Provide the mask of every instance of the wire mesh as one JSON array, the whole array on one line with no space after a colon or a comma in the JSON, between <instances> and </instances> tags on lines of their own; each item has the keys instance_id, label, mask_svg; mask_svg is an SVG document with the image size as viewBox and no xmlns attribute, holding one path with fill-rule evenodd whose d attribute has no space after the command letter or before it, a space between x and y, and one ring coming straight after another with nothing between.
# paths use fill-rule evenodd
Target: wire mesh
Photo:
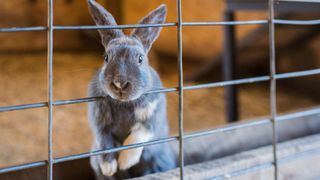
<instances>
[{"instance_id":1,"label":"wire mesh","mask_svg":"<svg viewBox=\"0 0 320 180\"><path fill-rule=\"evenodd\" d=\"M305 111L284 116L277 116L276 108L276 80L283 79L307 76L320 74L320 69L308 70L288 73L276 74L275 57L275 45L274 28L275 24L300 25L320 25L320 19L312 20L296 20L274 19L274 0L268 0L268 5L269 18L265 20L235 21L209 22L183 22L181 0L177 0L177 22L158 24L138 24L110 26L54 26L53 19L53 0L47 0L47 26L29 27L16 27L0 28L0 32L19 32L42 31L47 31L47 62L48 95L47 102L42 102L27 104L0 107L0 112L46 107L48 108L48 158L44 161L35 162L9 167L1 168L0 173L4 173L47 165L47 180L53 180L53 164L109 153L116 152L123 150L162 143L166 143L174 141L179 141L179 154L180 180L184 177L184 149L183 145L184 139L187 139L202 136L211 135L248 127L272 123L273 143L273 162L259 165L250 169L241 170L234 172L230 172L232 176L269 167L273 165L275 169L274 178L278 179L278 161L281 162L298 157L288 157L278 160L277 157L277 146L276 121L290 120L295 117L301 117L312 114L320 113L320 109ZM171 27L173 26L177 27L178 43L178 60L179 83L178 87L155 89L146 93L166 93L178 91L179 97L179 135L161 139L158 139L146 142L113 148L76 154L57 158L53 158L52 147L52 142L53 106L59 106L80 103L84 103L103 100L103 97L91 97L76 99L63 100L53 101L53 32L63 30L105 29L124 29L154 27ZM270 72L269 76L263 76L209 83L189 86L184 86L183 81L182 32L183 26L222 26L249 25L252 24L268 24L269 28ZM218 128L186 134L184 134L183 121L183 92L186 90L221 87L251 83L263 82L270 81L270 119L264 119L252 122L242 122L234 123ZM319 2L316 0L282 0L280 1L301 2ZM223 177L214 177L211 179L220 179ZM318 151L310 153L320 153ZM303 156L309 153L304 153Z\"/></svg>"}]
</instances>

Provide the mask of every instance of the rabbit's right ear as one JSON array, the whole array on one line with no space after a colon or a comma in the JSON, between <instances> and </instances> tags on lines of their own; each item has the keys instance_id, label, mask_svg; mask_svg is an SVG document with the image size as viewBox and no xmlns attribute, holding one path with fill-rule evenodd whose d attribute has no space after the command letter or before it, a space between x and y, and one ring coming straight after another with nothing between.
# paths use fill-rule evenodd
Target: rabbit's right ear
<instances>
[{"instance_id":1,"label":"rabbit's right ear","mask_svg":"<svg viewBox=\"0 0 320 180\"><path fill-rule=\"evenodd\" d=\"M160 27L149 27L145 28L137 28L132 31L131 36L135 37L141 41L143 46L144 46L145 51L148 52L154 42L158 37L162 28ZM159 7L152 11L142 19L140 20L139 24L161 24L165 22L167 12L167 8L166 5L163 4L159 6Z\"/></svg>"},{"instance_id":2,"label":"rabbit's right ear","mask_svg":"<svg viewBox=\"0 0 320 180\"><path fill-rule=\"evenodd\" d=\"M88 4L90 12L91 15L97 26L104 26L109 25L113 26L117 25L117 24L113 16L103 7L99 4L93 0L88 0ZM98 31L101 37L102 43L105 47L107 46L110 40L119 37L124 36L123 32L119 29L99 29Z\"/></svg>"}]
</instances>

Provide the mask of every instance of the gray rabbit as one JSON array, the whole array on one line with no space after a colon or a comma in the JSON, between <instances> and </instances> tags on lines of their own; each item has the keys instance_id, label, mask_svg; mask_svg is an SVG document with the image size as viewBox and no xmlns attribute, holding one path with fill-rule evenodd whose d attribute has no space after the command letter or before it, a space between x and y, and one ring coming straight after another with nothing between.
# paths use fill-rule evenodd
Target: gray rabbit
<instances>
[{"instance_id":1,"label":"gray rabbit","mask_svg":"<svg viewBox=\"0 0 320 180\"><path fill-rule=\"evenodd\" d=\"M166 99L164 94L157 94L147 93L148 91L161 88L162 84L160 78L153 68L149 66L147 54L153 43L159 35L162 27L150 27L148 28L140 28L134 29L130 35L126 35L119 29L102 29L98 30L105 50L105 61L102 68L98 71L89 86L89 96L101 96L105 97L103 100L89 103L89 118L91 127L94 134L94 141L92 150L108 149L119 146L149 141L155 139L163 138L168 136L168 127L166 113ZM176 158L169 144L165 143L121 151L116 153L112 153L91 157L91 165L96 175L97 179L122 179L140 176L151 173L169 170L176 167ZM92 0L88 0L89 10L94 20L97 25L117 25L113 16L100 5ZM164 23L167 10L165 5L161 5L141 20L139 24L155 24Z\"/></svg>"}]
</instances>

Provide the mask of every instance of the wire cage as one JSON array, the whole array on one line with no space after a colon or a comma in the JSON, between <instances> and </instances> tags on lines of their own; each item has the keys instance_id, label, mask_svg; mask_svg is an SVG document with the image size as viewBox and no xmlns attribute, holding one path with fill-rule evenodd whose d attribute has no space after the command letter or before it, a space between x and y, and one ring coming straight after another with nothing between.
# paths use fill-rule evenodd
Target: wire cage
<instances>
[{"instance_id":1,"label":"wire cage","mask_svg":"<svg viewBox=\"0 0 320 180\"><path fill-rule=\"evenodd\" d=\"M16 27L0 28L0 32L47 31L47 76L48 82L47 97L47 101L34 103L0 107L0 112L13 111L44 107L48 108L48 153L47 160L8 167L0 168L0 174L19 170L43 166L47 166L47 180L53 180L53 165L68 161L115 152L128 149L175 141L179 141L179 159L180 179L184 179L184 140L201 136L229 131L264 124L272 124L272 132L273 161L266 164L262 164L254 170L267 166L274 166L274 178L278 179L278 163L282 160L277 158L277 122L286 119L277 115L276 92L276 86L277 80L320 74L320 69L307 70L295 72L276 74L276 66L275 29L275 24L305 25L320 25L320 20L295 20L275 19L274 5L278 0L268 0L268 19L259 20L237 21L205 22L184 22L182 19L182 0L176 0L177 8L177 18L176 22L170 22L162 24L144 24L140 25L136 24L111 26L55 26L53 20L53 0L47 0L47 26L39 27ZM96 29L122 29L135 28L158 27L169 27L171 26L176 27L178 38L178 62L179 82L178 87L174 87L161 89L155 89L146 93L159 93L178 92L179 96L179 135L161 139L158 139L147 142L107 149L66 156L57 158L53 158L52 143L53 115L53 106L63 106L72 104L83 103L102 100L104 97L89 97L78 99L68 99L53 101L53 94L53 37L54 31L71 30ZM224 81L195 85L185 86L183 82L182 32L183 26L225 26L248 25L250 24L267 24L269 28L269 65L270 71L269 75L239 79L232 79ZM253 122L237 123L214 129L186 134L184 132L183 121L184 91L207 88L224 87L231 87L236 85L261 82L266 82L270 81L270 118ZM302 2L320 2L317 0L279 0L280 1L293 2L297 3ZM308 111L297 114L301 116L305 115L311 112Z\"/></svg>"}]
</instances>

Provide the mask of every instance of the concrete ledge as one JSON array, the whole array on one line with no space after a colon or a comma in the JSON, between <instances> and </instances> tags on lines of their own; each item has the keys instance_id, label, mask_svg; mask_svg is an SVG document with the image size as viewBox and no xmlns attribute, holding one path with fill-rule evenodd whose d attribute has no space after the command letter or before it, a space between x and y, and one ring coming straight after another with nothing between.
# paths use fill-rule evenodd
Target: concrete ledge
<instances>
[{"instance_id":1,"label":"concrete ledge","mask_svg":"<svg viewBox=\"0 0 320 180\"><path fill-rule=\"evenodd\" d=\"M272 152L272 146L268 146L259 148L218 159L197 164L191 165L185 167L185 179L228 179L228 178L245 180L252 179L273 179L273 172L274 170L272 164L273 157ZM279 179L314 179L320 176L320 134L318 134L284 142L278 144L279 172ZM167 172L148 175L140 178L135 178L136 180L179 179L179 168Z\"/></svg>"}]
</instances>

